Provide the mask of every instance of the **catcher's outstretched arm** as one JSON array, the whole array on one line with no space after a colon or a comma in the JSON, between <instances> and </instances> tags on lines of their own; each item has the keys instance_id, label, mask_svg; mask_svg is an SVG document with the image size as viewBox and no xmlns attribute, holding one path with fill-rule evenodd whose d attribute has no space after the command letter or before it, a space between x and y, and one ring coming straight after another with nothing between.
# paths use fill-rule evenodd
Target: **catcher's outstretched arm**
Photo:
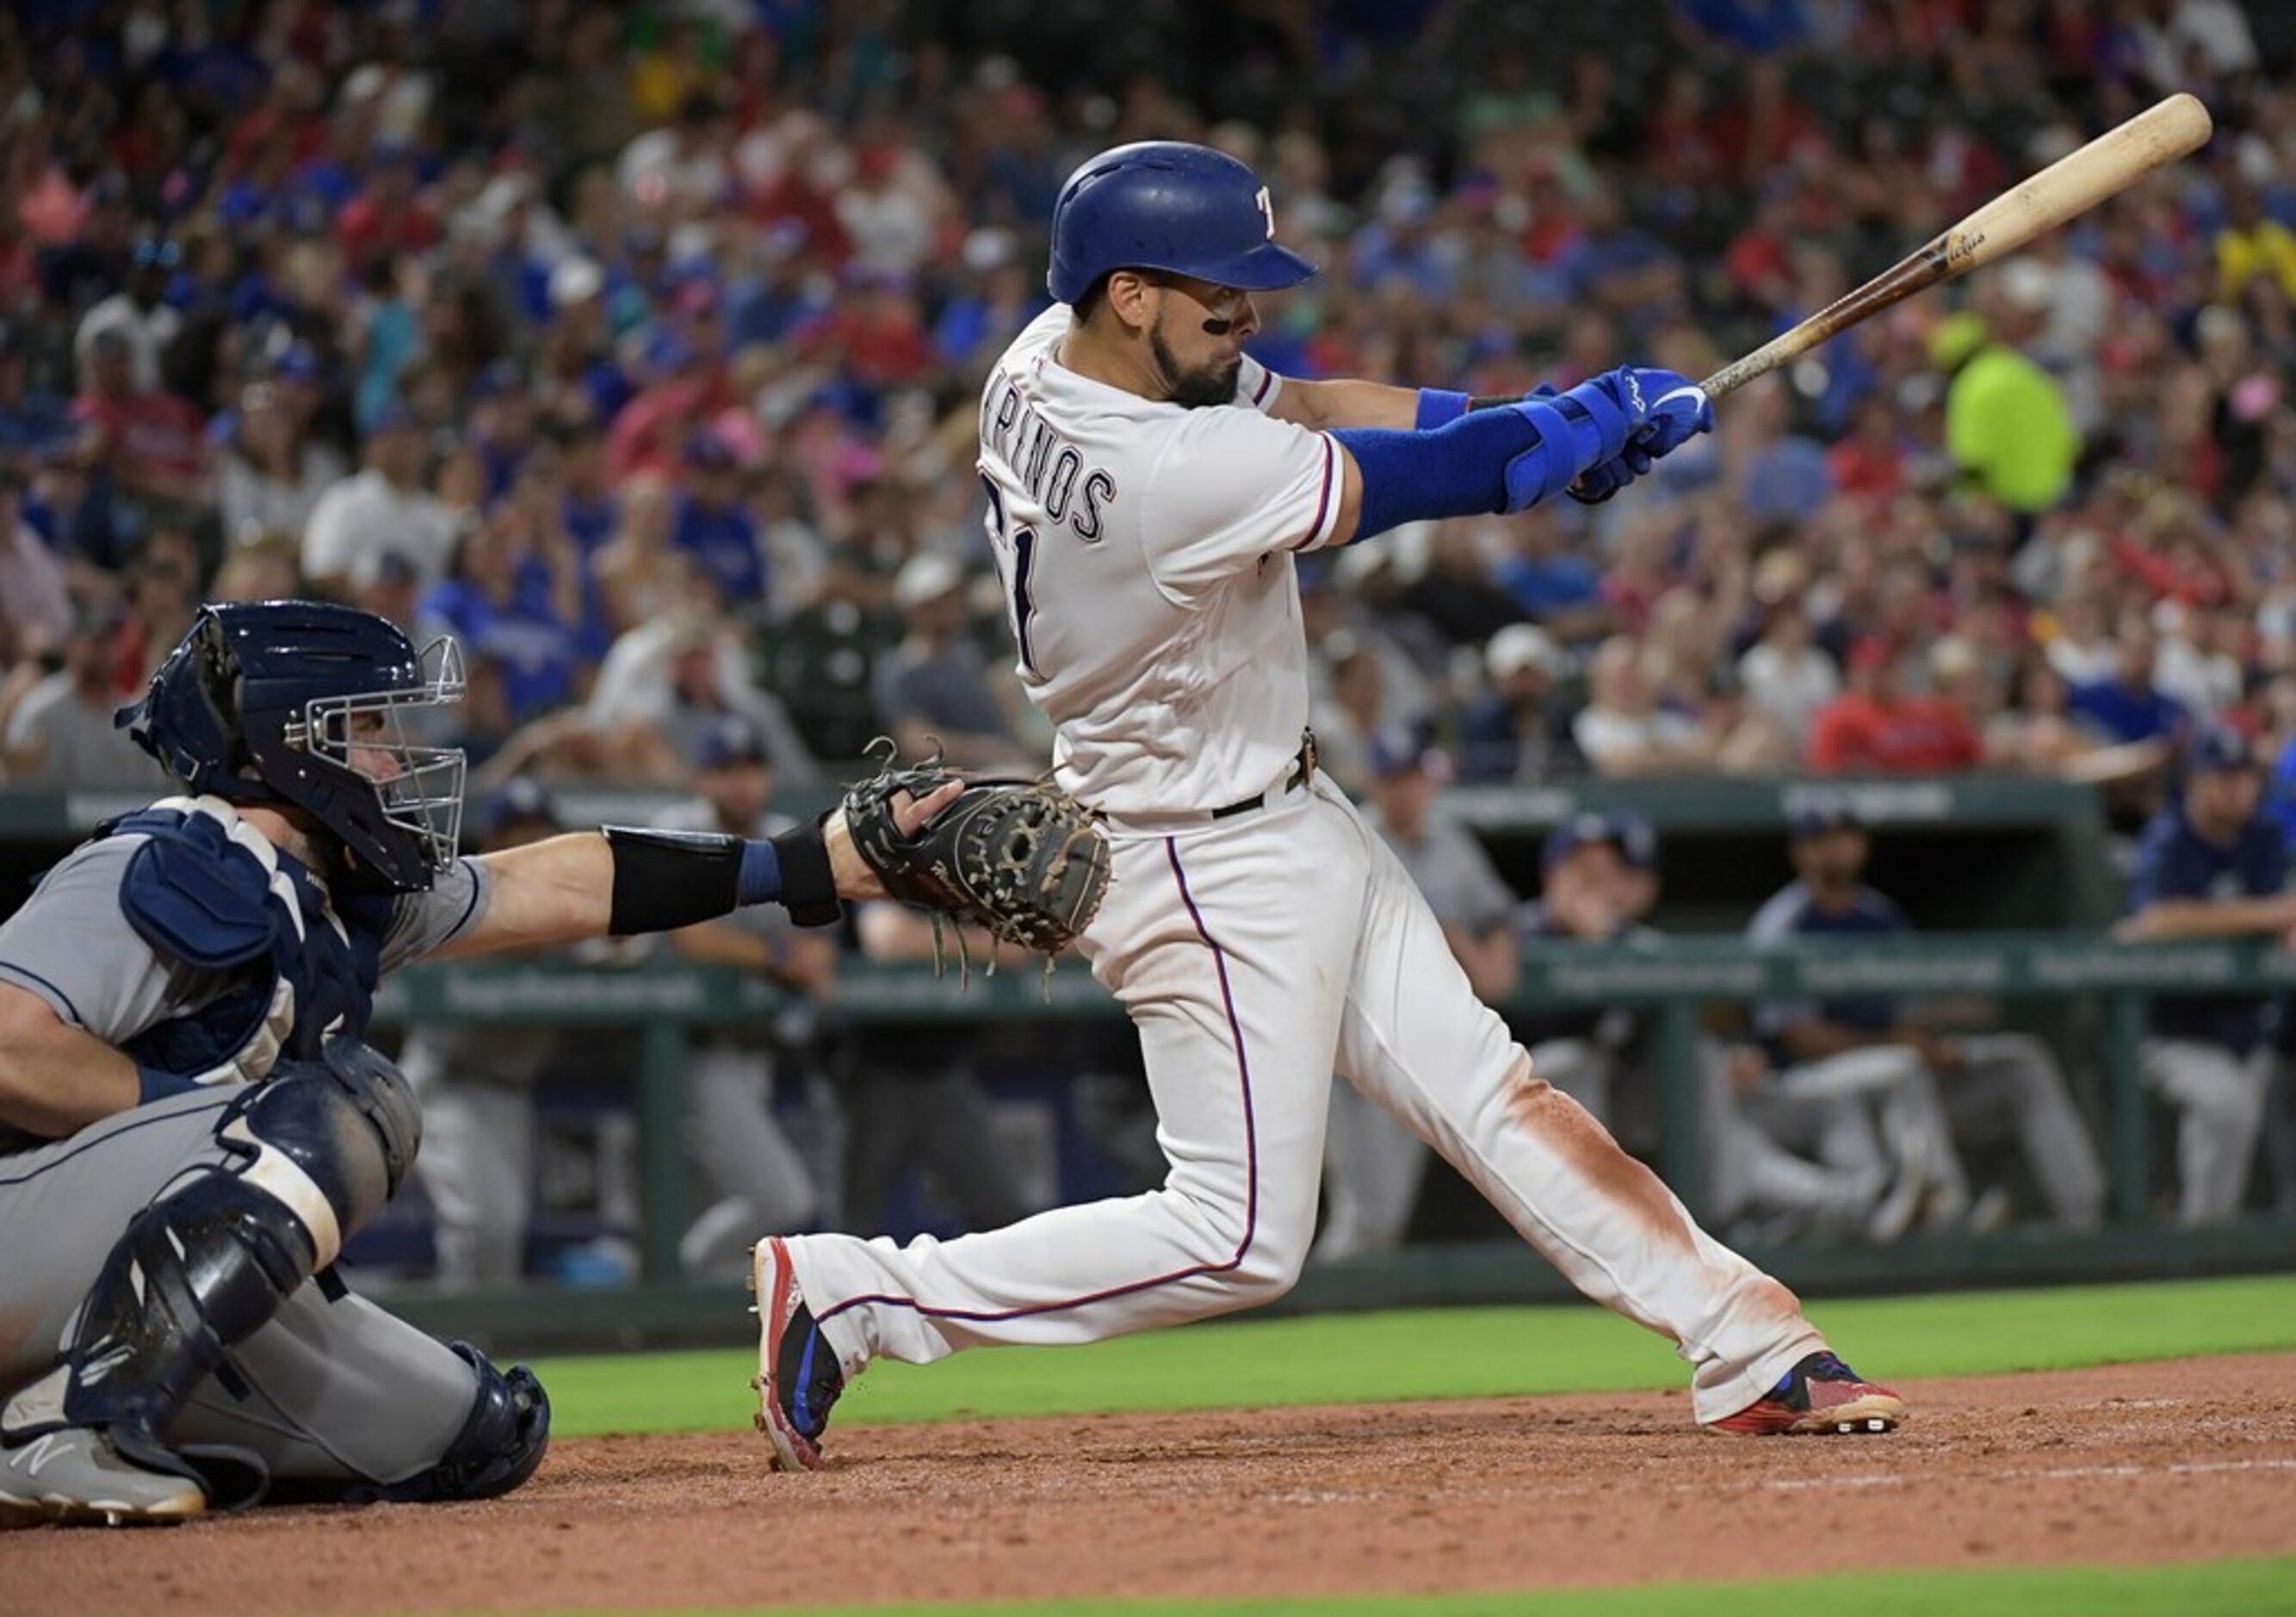
<instances>
[{"instance_id":1,"label":"catcher's outstretched arm","mask_svg":"<svg viewBox=\"0 0 2296 1617\"><path fill-rule=\"evenodd\" d=\"M840 808L822 825L807 825L769 841L617 827L560 836L479 858L491 878L492 894L482 919L437 955L455 957L603 936L674 930L759 903L783 902L798 915L832 919L835 900L883 897L886 891L874 872L854 850ZM953 779L924 795L901 794L893 804L897 823L912 834L962 793L964 783Z\"/></svg>"}]
</instances>

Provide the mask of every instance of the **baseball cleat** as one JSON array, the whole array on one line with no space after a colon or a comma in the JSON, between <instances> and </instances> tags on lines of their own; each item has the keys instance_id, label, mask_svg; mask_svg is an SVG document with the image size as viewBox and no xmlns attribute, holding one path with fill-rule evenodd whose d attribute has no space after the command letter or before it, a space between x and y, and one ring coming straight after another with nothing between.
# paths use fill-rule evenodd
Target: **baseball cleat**
<instances>
[{"instance_id":1,"label":"baseball cleat","mask_svg":"<svg viewBox=\"0 0 2296 1617\"><path fill-rule=\"evenodd\" d=\"M46 1523L115 1525L175 1524L204 1514L208 1502L199 1483L188 1478L145 1469L124 1458L101 1432L65 1427L0 1449L0 1531Z\"/></svg>"},{"instance_id":2,"label":"baseball cleat","mask_svg":"<svg viewBox=\"0 0 2296 1617\"><path fill-rule=\"evenodd\" d=\"M778 1471L820 1470L824 1465L817 1441L827 1424L829 1411L843 1390L844 1377L835 1351L816 1323L801 1295L785 1243L776 1236L752 1249L750 1282L760 1322L759 1375L752 1382L761 1405L754 1423L771 1442Z\"/></svg>"},{"instance_id":3,"label":"baseball cleat","mask_svg":"<svg viewBox=\"0 0 2296 1617\"><path fill-rule=\"evenodd\" d=\"M1893 1430L1908 1414L1906 1404L1893 1390L1864 1381L1833 1352L1822 1351L1804 1357L1766 1396L1735 1414L1708 1424L1706 1430L1749 1435L1879 1433Z\"/></svg>"}]
</instances>

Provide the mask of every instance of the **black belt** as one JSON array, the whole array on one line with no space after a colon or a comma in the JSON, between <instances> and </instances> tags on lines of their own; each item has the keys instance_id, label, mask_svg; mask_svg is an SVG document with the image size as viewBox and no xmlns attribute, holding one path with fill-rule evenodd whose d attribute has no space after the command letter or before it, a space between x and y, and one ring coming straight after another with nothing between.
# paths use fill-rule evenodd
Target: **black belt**
<instances>
[{"instance_id":1,"label":"black belt","mask_svg":"<svg viewBox=\"0 0 2296 1617\"><path fill-rule=\"evenodd\" d=\"M1313 781L1316 766L1316 752L1312 731L1303 731L1302 744L1292 762L1292 767L1280 792L1285 794ZM1219 820L1265 807L1270 794L1264 792L1211 810L1210 818Z\"/></svg>"}]
</instances>

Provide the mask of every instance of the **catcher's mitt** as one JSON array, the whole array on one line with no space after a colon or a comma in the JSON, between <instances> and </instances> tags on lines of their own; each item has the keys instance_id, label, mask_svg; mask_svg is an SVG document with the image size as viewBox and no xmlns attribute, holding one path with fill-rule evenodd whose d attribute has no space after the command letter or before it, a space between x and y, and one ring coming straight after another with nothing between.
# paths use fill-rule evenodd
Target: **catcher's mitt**
<instances>
[{"instance_id":1,"label":"catcher's mitt","mask_svg":"<svg viewBox=\"0 0 2296 1617\"><path fill-rule=\"evenodd\" d=\"M853 846L894 898L982 927L996 937L1053 955L1068 946L1093 919L1107 887L1110 866L1108 842L1090 809L1046 779L993 777L970 779L962 795L910 837L899 831L891 800L901 792L921 800L952 777L934 759L921 767L898 767L889 743L877 776L848 787L841 807Z\"/></svg>"}]
</instances>

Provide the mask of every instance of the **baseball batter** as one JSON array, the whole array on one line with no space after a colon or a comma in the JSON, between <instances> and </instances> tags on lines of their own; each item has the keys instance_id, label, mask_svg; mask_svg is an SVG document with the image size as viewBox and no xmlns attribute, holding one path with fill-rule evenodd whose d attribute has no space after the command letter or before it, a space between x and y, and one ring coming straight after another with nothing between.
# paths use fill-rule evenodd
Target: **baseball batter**
<instances>
[{"instance_id":1,"label":"baseball batter","mask_svg":"<svg viewBox=\"0 0 2296 1617\"><path fill-rule=\"evenodd\" d=\"M207 608L134 709L132 735L184 790L108 825L60 864L0 932L0 1527L40 1522L168 1523L262 1498L434 1500L490 1497L520 1486L541 1462L550 1425L545 1391L523 1367L502 1372L468 1344L444 1345L345 1290L332 1269L340 1244L395 1192L417 1153L422 1118L405 1077L363 1042L380 974L415 958L682 927L752 904L783 900L800 922L834 919L837 898L882 895L837 820L767 840L619 828L565 835L472 859L455 857L464 766L460 751L408 743L405 722L462 693L451 642L420 653L390 621L345 606L276 601ZM954 799L955 789L894 805L904 831Z\"/></svg>"},{"instance_id":2,"label":"baseball batter","mask_svg":"<svg viewBox=\"0 0 2296 1617\"><path fill-rule=\"evenodd\" d=\"M1581 1290L1673 1340L1693 1367L1696 1418L1735 1432L1887 1430L1905 1406L1832 1356L1789 1291L1699 1230L1678 1201L1578 1105L1539 1079L1497 1016L1476 999L1438 923L1393 853L1315 766L1295 559L1413 521L1521 509L1561 493L1605 498L1712 422L1706 397L1671 373L1628 368L1522 399L1485 400L1352 382L1286 382L1242 353L1260 318L1253 294L1297 283L1314 268L1276 242L1269 194L1245 166L1202 146L1146 142L1103 153L1068 179L1054 215L1050 309L1016 339L988 379L980 412L980 471L1026 689L1056 726L1056 779L1103 815L1113 846L1110 889L1080 947L1137 1026L1171 1172L1156 1192L1051 1211L993 1233L902 1244L834 1234L765 1240L754 1257L761 1324L760 1424L782 1468L817 1467L830 1404L875 1357L923 1363L980 1343L1078 1343L1267 1302L1297 1280L1312 1236L1333 1070L1439 1151Z\"/></svg>"}]
</instances>

